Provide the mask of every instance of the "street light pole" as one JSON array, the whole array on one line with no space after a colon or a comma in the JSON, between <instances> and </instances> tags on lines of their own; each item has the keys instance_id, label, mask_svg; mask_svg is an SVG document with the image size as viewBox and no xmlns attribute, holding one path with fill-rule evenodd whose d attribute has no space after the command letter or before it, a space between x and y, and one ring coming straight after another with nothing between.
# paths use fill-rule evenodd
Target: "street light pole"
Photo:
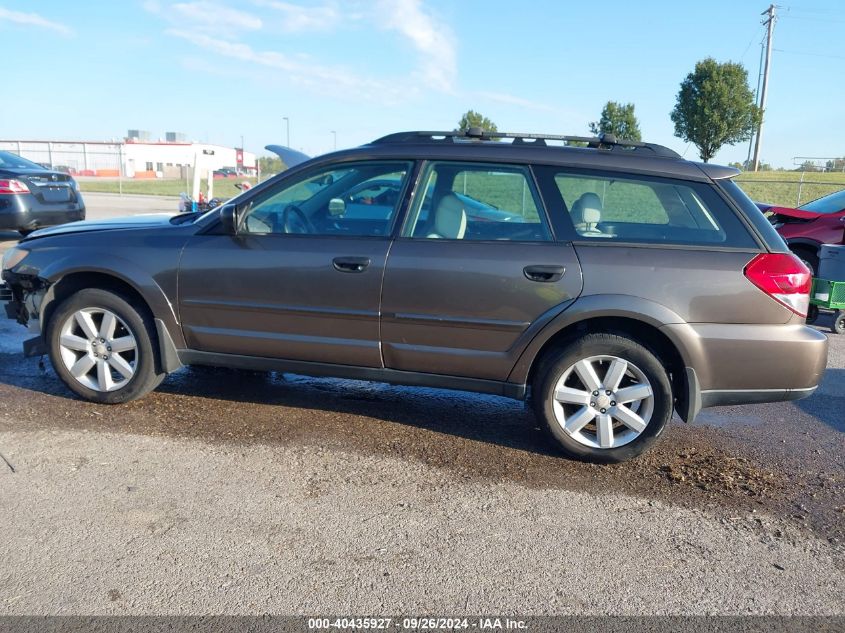
<instances>
[{"instance_id":1,"label":"street light pole","mask_svg":"<svg viewBox=\"0 0 845 633\"><path fill-rule=\"evenodd\" d=\"M335 151L337 148L337 132L333 130L332 129L331 133L333 136L333 147Z\"/></svg>"},{"instance_id":2,"label":"street light pole","mask_svg":"<svg viewBox=\"0 0 845 633\"><path fill-rule=\"evenodd\" d=\"M283 119L286 123L286 146L290 148L290 122L289 117L283 117Z\"/></svg>"}]
</instances>

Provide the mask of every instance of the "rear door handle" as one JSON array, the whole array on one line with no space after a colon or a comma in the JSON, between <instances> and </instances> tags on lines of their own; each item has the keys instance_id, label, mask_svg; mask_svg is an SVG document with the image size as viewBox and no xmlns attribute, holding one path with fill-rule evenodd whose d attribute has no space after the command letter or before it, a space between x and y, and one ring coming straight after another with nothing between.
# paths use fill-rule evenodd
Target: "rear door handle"
<instances>
[{"instance_id":1,"label":"rear door handle","mask_svg":"<svg viewBox=\"0 0 845 633\"><path fill-rule=\"evenodd\" d=\"M337 257L333 259L333 266L337 271L342 272L360 273L365 271L369 265L371 260L366 257Z\"/></svg>"},{"instance_id":2,"label":"rear door handle","mask_svg":"<svg viewBox=\"0 0 845 633\"><path fill-rule=\"evenodd\" d=\"M524 268L524 274L527 279L538 282L554 282L561 279L565 272L565 267L556 265L531 265Z\"/></svg>"}]
</instances>

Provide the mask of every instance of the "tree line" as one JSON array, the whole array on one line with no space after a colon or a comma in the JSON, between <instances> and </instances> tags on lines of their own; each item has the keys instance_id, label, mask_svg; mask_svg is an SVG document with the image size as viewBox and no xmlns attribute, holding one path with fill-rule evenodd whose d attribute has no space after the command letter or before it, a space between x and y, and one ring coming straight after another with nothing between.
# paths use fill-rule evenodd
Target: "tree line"
<instances>
[{"instance_id":1,"label":"tree line","mask_svg":"<svg viewBox=\"0 0 845 633\"><path fill-rule=\"evenodd\" d=\"M676 136L696 146L702 161L709 162L724 145L732 145L749 140L762 120L762 110L755 104L755 95L748 85L748 73L741 64L732 62L719 63L711 57L696 63L694 69L681 82L675 105L670 114ZM600 113L599 119L588 124L590 132L595 135L606 133L613 134L619 139L642 141L642 136L634 104L608 101ZM469 110L460 119L458 128L479 127L489 131L498 131L495 123L477 111Z\"/></svg>"}]
</instances>

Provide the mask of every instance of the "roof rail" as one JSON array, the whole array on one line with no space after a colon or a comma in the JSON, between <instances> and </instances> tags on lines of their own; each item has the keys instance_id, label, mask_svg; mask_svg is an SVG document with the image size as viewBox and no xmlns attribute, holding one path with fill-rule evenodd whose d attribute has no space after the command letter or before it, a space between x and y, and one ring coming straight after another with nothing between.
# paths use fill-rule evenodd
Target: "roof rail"
<instances>
[{"instance_id":1,"label":"roof rail","mask_svg":"<svg viewBox=\"0 0 845 633\"><path fill-rule=\"evenodd\" d=\"M661 145L621 139L617 139L613 134L603 134L597 137L571 136L563 135L488 131L481 128L473 127L464 130L442 131L413 131L394 133L375 140L371 143L375 145L388 144L435 144L480 141L496 141L502 139L513 139L512 145L548 146L547 141L561 141L567 143L584 144L588 147L607 151L616 149L634 152L646 151L654 156L682 158L677 152Z\"/></svg>"}]
</instances>

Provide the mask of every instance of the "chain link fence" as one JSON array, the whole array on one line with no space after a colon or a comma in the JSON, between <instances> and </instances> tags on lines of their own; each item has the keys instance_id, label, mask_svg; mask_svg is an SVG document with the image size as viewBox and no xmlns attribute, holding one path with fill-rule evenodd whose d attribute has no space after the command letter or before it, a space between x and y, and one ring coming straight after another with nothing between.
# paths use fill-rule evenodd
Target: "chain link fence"
<instances>
[{"instance_id":1,"label":"chain link fence","mask_svg":"<svg viewBox=\"0 0 845 633\"><path fill-rule=\"evenodd\" d=\"M757 173L742 173L733 180L755 201L786 207L796 207L823 196L845 189L845 174L834 172L759 172Z\"/></svg>"},{"instance_id":2,"label":"chain link fence","mask_svg":"<svg viewBox=\"0 0 845 633\"><path fill-rule=\"evenodd\" d=\"M78 180L83 191L167 195L178 195L182 192L191 192L193 187L194 163L198 159L202 165L203 154L198 158L199 149L189 144L125 144L121 142L69 142L0 140L0 150L10 152L49 169L68 173ZM214 178L213 188L215 194L230 197L239 193L234 183L245 181L254 182L256 178L231 171L225 174L219 173ZM208 195L208 167L200 167L201 193ZM223 156L220 152L233 152L236 150L220 149L216 158ZM205 164L209 164L210 156L206 156Z\"/></svg>"}]
</instances>

